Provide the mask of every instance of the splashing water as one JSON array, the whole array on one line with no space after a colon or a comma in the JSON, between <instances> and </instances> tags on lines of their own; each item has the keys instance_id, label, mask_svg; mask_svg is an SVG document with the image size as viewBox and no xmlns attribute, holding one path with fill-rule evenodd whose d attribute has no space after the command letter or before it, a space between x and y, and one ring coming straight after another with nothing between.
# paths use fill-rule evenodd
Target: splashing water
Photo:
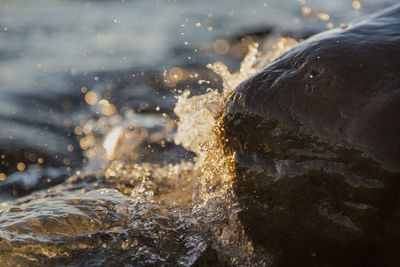
<instances>
[{"instance_id":1,"label":"splashing water","mask_svg":"<svg viewBox=\"0 0 400 267\"><path fill-rule=\"evenodd\" d=\"M181 145L194 152L201 157L206 154L204 144L211 144L215 138L212 133L221 114L229 96L238 85L255 74L259 70L265 67L273 61L283 53L287 51L298 43L292 38L280 38L266 44L267 53L257 56L259 44L255 43L249 45L249 51L241 63L239 71L231 74L227 66L220 61L206 66L211 69L222 78L222 90L208 88L208 92L202 95L189 98L190 91L186 91L179 97L176 105L174 111L179 118L178 127L178 132L174 139L175 143Z\"/></svg>"},{"instance_id":2,"label":"splashing water","mask_svg":"<svg viewBox=\"0 0 400 267\"><path fill-rule=\"evenodd\" d=\"M201 185L205 181L217 181L224 184L222 191L226 191L230 186L230 180L232 177L232 155L227 155L224 153L220 143L221 133L222 129L219 126L219 120L229 96L238 85L269 64L281 54L294 46L298 43L290 38L280 38L269 46L267 52L263 54L258 53L258 43L249 44L249 51L243 60L238 72L231 73L225 65L221 61L207 66L222 78L222 90L214 89L209 88L207 93L199 96L189 97L190 92L186 91L180 96L174 110L179 119L178 124L178 131L174 139L175 143L183 146L187 149L195 152L197 156L195 168L202 173L200 180ZM201 196L202 199L207 199L211 197L218 196L221 192L212 193L208 191Z\"/></svg>"},{"instance_id":3,"label":"splashing water","mask_svg":"<svg viewBox=\"0 0 400 267\"><path fill-rule=\"evenodd\" d=\"M234 156L226 153L221 146L221 133L222 129L219 125L219 120L229 96L238 85L269 64L281 54L297 44L295 40L288 38L281 38L271 45L265 54L258 54L258 44L254 43L249 46L249 51L242 62L238 72L231 73L223 63L219 62L208 66L223 79L221 91L209 88L206 94L189 98L190 92L186 92L178 98L174 111L179 116L178 132L175 138L175 142L196 153L197 157L194 169L199 173L197 199L192 210L196 215L215 237L215 245L218 251L226 256L230 262L236 265L248 265L267 266L272 262L272 258L264 251L260 249L256 251L251 242L246 235L237 217L239 208L236 204L234 194L232 190L232 180L234 176Z\"/></svg>"},{"instance_id":4,"label":"splashing water","mask_svg":"<svg viewBox=\"0 0 400 267\"><path fill-rule=\"evenodd\" d=\"M129 109L119 113L114 106L104 99L97 102L98 96L91 92L87 94L87 102L102 115L97 118L89 119L76 128L75 132L80 138L80 146L86 153L88 161L84 168L64 184L20 200L19 208L6 203L1 206L2 212L15 219L8 221L0 221L1 239L7 241L7 253L0 255L0 263L7 265L16 263L37 262L47 258L50 265L60 263L69 255L86 255L78 252L85 249L97 255L85 262L89 265L119 257L121 262L127 261L142 264L154 264L158 262L174 262L183 266L192 265L209 247L229 264L268 266L273 258L263 250L254 248L244 231L237 216L239 209L232 188L234 176L234 156L223 150L219 122L228 97L238 85L274 60L280 54L297 43L292 39L282 38L264 45L264 53L259 52L257 43L250 45L248 54L242 62L238 72L231 73L222 62L206 66L222 77L222 89L208 89L206 94L190 97L190 91L184 91L178 98L174 109L179 121L174 121L164 114L141 114ZM174 154L157 153L153 148L155 144L163 148L167 142L182 146L196 155L195 159L182 159L173 163L163 160L174 158ZM28 234L30 228L35 238L27 236L24 244L14 242L12 236L22 233ZM69 233L55 232L51 236L46 229L59 229L69 226ZM166 240L178 240L181 247L172 245ZM40 217L44 209L47 213L47 220ZM40 202L45 200L49 203L41 209ZM23 216L25 210L30 210L30 217ZM148 156L151 160L142 160L147 150ZM54 204L61 210L52 212ZM69 246L60 246L58 242L65 242ZM33 252L32 247L39 248Z\"/></svg>"},{"instance_id":5,"label":"splashing water","mask_svg":"<svg viewBox=\"0 0 400 267\"><path fill-rule=\"evenodd\" d=\"M135 199L144 199L149 202L156 200L172 206L186 209L207 229L203 235L210 236L214 248L227 258L233 264L246 265L250 264L267 265L272 260L265 251L255 250L251 242L245 234L236 214L239 210L232 190L232 180L234 176L234 157L225 153L221 146L219 121L228 97L238 85L269 64L281 54L298 43L292 39L288 38L281 38L265 44L265 53L259 53L257 43L249 44L249 51L241 63L239 71L231 73L226 65L220 61L206 66L222 78L222 86L221 90L208 88L206 94L190 97L190 90L185 90L177 99L174 111L178 118L177 123L164 116L147 118L130 110L122 116L102 117L96 121L88 121L82 128L91 126L93 130L88 132L83 138L97 138L86 150L89 158L93 161L102 162L102 171L108 181L125 194L129 195ZM133 163L137 157L136 153L141 143L148 143L148 138L153 142L162 142L163 139L173 139L176 145L180 145L196 154L195 162L188 161L164 166L158 164L142 163ZM162 133L151 137L150 129L156 125L163 127ZM170 133L176 126L178 130L174 136ZM103 129L101 133L95 132L97 128ZM210 83L201 79L200 83ZM104 153L97 153L102 149Z\"/></svg>"}]
</instances>

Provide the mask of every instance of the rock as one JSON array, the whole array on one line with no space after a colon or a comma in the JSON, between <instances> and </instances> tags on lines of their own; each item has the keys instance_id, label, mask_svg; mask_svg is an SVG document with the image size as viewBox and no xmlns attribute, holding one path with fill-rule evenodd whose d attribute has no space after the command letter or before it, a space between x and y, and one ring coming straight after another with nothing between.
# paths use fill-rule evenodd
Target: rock
<instances>
[{"instance_id":1,"label":"rock","mask_svg":"<svg viewBox=\"0 0 400 267\"><path fill-rule=\"evenodd\" d=\"M236 159L234 189L241 207L240 219L254 243L275 253L276 266L399 266L400 238L400 4L362 19L343 29L336 29L313 36L282 56L262 71L239 86L230 97L222 118L224 147L228 153L234 153Z\"/></svg>"}]
</instances>

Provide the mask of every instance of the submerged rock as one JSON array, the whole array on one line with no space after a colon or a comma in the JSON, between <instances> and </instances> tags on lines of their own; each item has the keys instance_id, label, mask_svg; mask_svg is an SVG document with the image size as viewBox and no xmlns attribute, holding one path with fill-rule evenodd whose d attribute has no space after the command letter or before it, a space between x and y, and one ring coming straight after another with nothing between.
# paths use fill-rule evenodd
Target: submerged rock
<instances>
[{"instance_id":1,"label":"submerged rock","mask_svg":"<svg viewBox=\"0 0 400 267\"><path fill-rule=\"evenodd\" d=\"M350 25L346 28L333 30L314 36L283 55L272 64L237 88L231 96L222 119L225 147L229 153L234 153L236 159L234 188L242 209L239 216L247 232L257 245L268 249L275 254L276 265L283 266L398 266L400 262L397 256L400 252L400 22L400 4L382 12L372 15Z\"/></svg>"}]
</instances>

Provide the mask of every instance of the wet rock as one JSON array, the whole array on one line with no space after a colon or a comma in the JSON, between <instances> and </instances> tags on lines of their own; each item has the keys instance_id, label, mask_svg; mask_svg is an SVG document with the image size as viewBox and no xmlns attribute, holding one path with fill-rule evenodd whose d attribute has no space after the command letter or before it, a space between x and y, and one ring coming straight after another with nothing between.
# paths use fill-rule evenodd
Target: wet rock
<instances>
[{"instance_id":1,"label":"wet rock","mask_svg":"<svg viewBox=\"0 0 400 267\"><path fill-rule=\"evenodd\" d=\"M224 144L228 153L234 153L236 158L236 174L234 188L242 208L239 216L247 232L256 244L274 253L276 266L398 266L400 262L397 256L400 252L400 27L400 6L398 5L351 24L346 29L338 29L315 35L285 54L261 72L239 86L231 96L222 119L224 131Z\"/></svg>"}]
</instances>

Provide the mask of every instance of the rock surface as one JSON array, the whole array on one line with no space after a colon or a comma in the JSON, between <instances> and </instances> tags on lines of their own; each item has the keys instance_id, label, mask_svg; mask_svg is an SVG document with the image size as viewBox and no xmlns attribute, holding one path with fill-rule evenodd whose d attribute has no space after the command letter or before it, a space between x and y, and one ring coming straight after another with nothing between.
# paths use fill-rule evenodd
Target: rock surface
<instances>
[{"instance_id":1,"label":"rock surface","mask_svg":"<svg viewBox=\"0 0 400 267\"><path fill-rule=\"evenodd\" d=\"M239 216L248 233L256 244L276 253L276 266L399 266L400 240L400 30L400 4L356 22L343 29L337 29L313 36L282 56L262 71L239 86L230 97L222 121L226 151L236 155L236 175L234 187L242 209Z\"/></svg>"}]
</instances>

